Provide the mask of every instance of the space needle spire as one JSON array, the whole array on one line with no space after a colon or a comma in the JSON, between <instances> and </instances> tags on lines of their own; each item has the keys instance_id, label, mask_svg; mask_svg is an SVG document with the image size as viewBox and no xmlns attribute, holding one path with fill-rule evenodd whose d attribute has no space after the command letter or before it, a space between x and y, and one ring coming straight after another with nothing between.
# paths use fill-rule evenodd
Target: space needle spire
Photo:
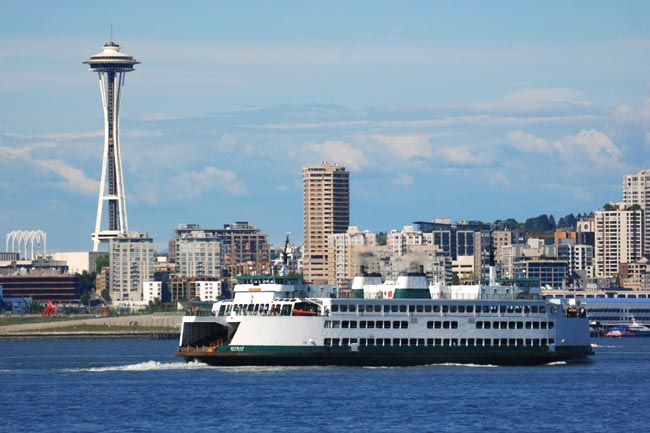
<instances>
[{"instance_id":1,"label":"space needle spire","mask_svg":"<svg viewBox=\"0 0 650 433\"><path fill-rule=\"evenodd\" d=\"M101 178L95 229L92 235L93 243L93 251L98 251L100 242L106 242L128 231L128 227L119 135L119 111L126 72L134 71L134 65L139 64L134 58L120 51L120 46L111 40L103 46L103 51L92 56L83 63L88 64L91 71L98 73L104 116L104 145ZM108 214L107 228L102 229L103 209L104 202L107 202Z\"/></svg>"}]
</instances>

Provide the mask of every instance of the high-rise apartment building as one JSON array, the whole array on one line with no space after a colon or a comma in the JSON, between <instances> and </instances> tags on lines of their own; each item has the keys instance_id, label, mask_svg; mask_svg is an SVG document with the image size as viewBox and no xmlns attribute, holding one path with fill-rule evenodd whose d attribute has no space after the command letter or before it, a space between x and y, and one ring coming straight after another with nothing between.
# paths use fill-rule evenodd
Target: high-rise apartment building
<instances>
[{"instance_id":1,"label":"high-rise apartment building","mask_svg":"<svg viewBox=\"0 0 650 433\"><path fill-rule=\"evenodd\" d=\"M143 303L143 282L153 281L154 257L154 248L153 239L146 234L135 232L128 232L110 239L109 246L110 272L109 277L109 292L113 303L119 305L127 305L131 303Z\"/></svg>"},{"instance_id":2,"label":"high-rise apartment building","mask_svg":"<svg viewBox=\"0 0 650 433\"><path fill-rule=\"evenodd\" d=\"M642 255L643 210L629 210L622 202L613 206L611 210L600 210L595 212L594 222L595 232L594 263L594 276L610 278L616 276L619 272L619 263L632 263L641 259Z\"/></svg>"},{"instance_id":3,"label":"high-rise apartment building","mask_svg":"<svg viewBox=\"0 0 650 433\"><path fill-rule=\"evenodd\" d=\"M329 269L328 273L329 279L329 284L334 284L338 285L340 293L343 295L349 291L354 275L359 272L359 269L354 269L352 265L352 255L355 247L360 246L372 246L376 245L376 234L367 230L363 231L359 231L357 226L350 226L346 232L329 235L328 243L329 247Z\"/></svg>"},{"instance_id":4,"label":"high-rise apartment building","mask_svg":"<svg viewBox=\"0 0 650 433\"><path fill-rule=\"evenodd\" d=\"M319 166L303 167L304 238L303 251L303 275L306 281L319 284L328 283L328 235L338 233L345 233L349 225L350 220L349 173L344 167L323 162Z\"/></svg>"},{"instance_id":5,"label":"high-rise apartment building","mask_svg":"<svg viewBox=\"0 0 650 433\"><path fill-rule=\"evenodd\" d=\"M643 223L644 229L643 231L642 254L646 256L650 254L650 170L644 169L635 174L624 175L623 184L623 201L626 207L638 205L643 212Z\"/></svg>"},{"instance_id":6,"label":"high-rise apartment building","mask_svg":"<svg viewBox=\"0 0 650 433\"><path fill-rule=\"evenodd\" d=\"M221 276L222 263L221 248L221 242L218 236L214 233L207 232L200 230L194 230L187 232L183 232L175 239L175 261L177 265L178 272L178 276L183 277L214 276Z\"/></svg>"}]
</instances>

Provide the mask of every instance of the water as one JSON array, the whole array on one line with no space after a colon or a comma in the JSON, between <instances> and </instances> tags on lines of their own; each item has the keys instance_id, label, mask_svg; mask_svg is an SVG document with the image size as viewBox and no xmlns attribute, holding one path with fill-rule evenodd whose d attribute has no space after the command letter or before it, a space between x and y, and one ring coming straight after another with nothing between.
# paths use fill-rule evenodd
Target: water
<instances>
[{"instance_id":1,"label":"water","mask_svg":"<svg viewBox=\"0 0 650 433\"><path fill-rule=\"evenodd\" d=\"M259 432L496 432L571 432L648 431L650 419L645 408L650 388L650 338L608 339L594 339L596 354L592 363L573 365L561 364L533 367L507 367L440 365L405 368L306 367L302 368L260 367L219 368L185 363L172 355L176 341L120 340L70 340L15 342L0 341L0 432L183 432Z\"/></svg>"}]
</instances>

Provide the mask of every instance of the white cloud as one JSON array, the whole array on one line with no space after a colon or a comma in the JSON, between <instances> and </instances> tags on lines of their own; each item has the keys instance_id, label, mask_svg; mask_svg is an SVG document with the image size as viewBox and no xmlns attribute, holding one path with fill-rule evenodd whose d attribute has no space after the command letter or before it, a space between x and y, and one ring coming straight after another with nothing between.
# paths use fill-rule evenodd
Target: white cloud
<instances>
[{"instance_id":1,"label":"white cloud","mask_svg":"<svg viewBox=\"0 0 650 433\"><path fill-rule=\"evenodd\" d=\"M104 135L104 130L98 130L96 131L68 132L62 132L42 134L24 134L9 132L4 134L10 137L20 139L44 139L58 141L82 139L100 137Z\"/></svg>"},{"instance_id":2,"label":"white cloud","mask_svg":"<svg viewBox=\"0 0 650 433\"><path fill-rule=\"evenodd\" d=\"M625 122L646 124L650 123L650 98L644 98L637 106L627 105L622 105L615 108L613 113L615 119L621 122Z\"/></svg>"},{"instance_id":3,"label":"white cloud","mask_svg":"<svg viewBox=\"0 0 650 433\"><path fill-rule=\"evenodd\" d=\"M409 175L405 173L399 173L397 177L391 181L392 184L405 186L410 185L412 184L414 180L413 176Z\"/></svg>"},{"instance_id":4,"label":"white cloud","mask_svg":"<svg viewBox=\"0 0 650 433\"><path fill-rule=\"evenodd\" d=\"M58 184L63 188L72 191L87 194L96 194L99 190L99 182L86 176L80 169L73 167L61 160L34 160L34 163L42 167L47 169L66 180Z\"/></svg>"},{"instance_id":5,"label":"white cloud","mask_svg":"<svg viewBox=\"0 0 650 433\"><path fill-rule=\"evenodd\" d=\"M564 88L538 88L536 89L521 89L507 94L498 100L478 102L469 104L470 107L481 110L501 110L530 111L567 108L575 107L583 109L590 106L590 103L583 98L583 93L574 89Z\"/></svg>"},{"instance_id":6,"label":"white cloud","mask_svg":"<svg viewBox=\"0 0 650 433\"><path fill-rule=\"evenodd\" d=\"M507 140L515 145L516 148L525 153L531 152L532 153L548 153L550 149L550 146L547 140L521 131L512 131L507 135Z\"/></svg>"},{"instance_id":7,"label":"white cloud","mask_svg":"<svg viewBox=\"0 0 650 433\"><path fill-rule=\"evenodd\" d=\"M244 182L238 179L235 172L228 170L224 170L206 165L202 171L184 171L177 174L171 180L171 188L177 197L194 197L202 195L207 192L221 190L225 191L234 196L239 196L247 193L247 188Z\"/></svg>"},{"instance_id":8,"label":"white cloud","mask_svg":"<svg viewBox=\"0 0 650 433\"><path fill-rule=\"evenodd\" d=\"M599 131L593 130L581 130L578 134L564 137L554 143L555 150L559 152L565 159L580 158L584 155L593 162L599 165L606 165L614 162L618 162L620 157L620 150L607 135Z\"/></svg>"},{"instance_id":9,"label":"white cloud","mask_svg":"<svg viewBox=\"0 0 650 433\"><path fill-rule=\"evenodd\" d=\"M233 150L238 140L233 136L229 134L224 134L214 143L214 147L218 150L224 152L229 152Z\"/></svg>"},{"instance_id":10,"label":"white cloud","mask_svg":"<svg viewBox=\"0 0 650 433\"><path fill-rule=\"evenodd\" d=\"M487 162L487 158L483 156L473 154L469 148L462 146L455 146L451 147L446 147L438 148L437 151L440 156L455 164L466 165L473 165Z\"/></svg>"},{"instance_id":11,"label":"white cloud","mask_svg":"<svg viewBox=\"0 0 650 433\"><path fill-rule=\"evenodd\" d=\"M409 160L415 158L429 158L432 154L431 147L427 135L411 135L399 136L375 135L371 136L382 143L387 150L394 155L403 160Z\"/></svg>"},{"instance_id":12,"label":"white cloud","mask_svg":"<svg viewBox=\"0 0 650 433\"><path fill-rule=\"evenodd\" d=\"M322 143L310 145L306 147L307 152L316 154L319 161L329 161L335 163L339 163L347 168L351 170L360 170L369 164L368 158L364 155L363 151L355 148L343 141L336 141L328 140Z\"/></svg>"}]
</instances>

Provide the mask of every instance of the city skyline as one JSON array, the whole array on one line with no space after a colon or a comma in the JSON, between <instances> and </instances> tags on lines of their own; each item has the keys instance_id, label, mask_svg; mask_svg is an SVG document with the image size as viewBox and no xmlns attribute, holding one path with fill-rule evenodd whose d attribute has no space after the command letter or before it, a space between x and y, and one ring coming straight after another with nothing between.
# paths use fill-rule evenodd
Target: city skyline
<instances>
[{"instance_id":1,"label":"city skyline","mask_svg":"<svg viewBox=\"0 0 650 433\"><path fill-rule=\"evenodd\" d=\"M374 231L397 229L412 222L438 218L486 220L591 212L611 201L620 202L623 176L650 166L650 31L645 22L650 5L640 2L522 4L508 1L487 5L426 2L397 6L389 2L334 3L321 6L290 2L272 6L206 5L191 2L181 8L164 2L158 7L117 1L113 11L79 1L56 5L9 1L0 6L3 16L14 17L2 30L0 85L0 198L5 205L0 220L0 235L16 230L45 230L50 251L90 250L101 167L102 112L97 101L96 84L81 61L109 40L110 23L114 25L114 41L145 64L127 80L121 128L125 185L131 229L149 233L161 251L179 224L194 223L213 228L232 221L250 221L279 246L289 231L294 242L302 240L302 167L325 161L342 164L350 173L350 224Z\"/></svg>"}]
</instances>

